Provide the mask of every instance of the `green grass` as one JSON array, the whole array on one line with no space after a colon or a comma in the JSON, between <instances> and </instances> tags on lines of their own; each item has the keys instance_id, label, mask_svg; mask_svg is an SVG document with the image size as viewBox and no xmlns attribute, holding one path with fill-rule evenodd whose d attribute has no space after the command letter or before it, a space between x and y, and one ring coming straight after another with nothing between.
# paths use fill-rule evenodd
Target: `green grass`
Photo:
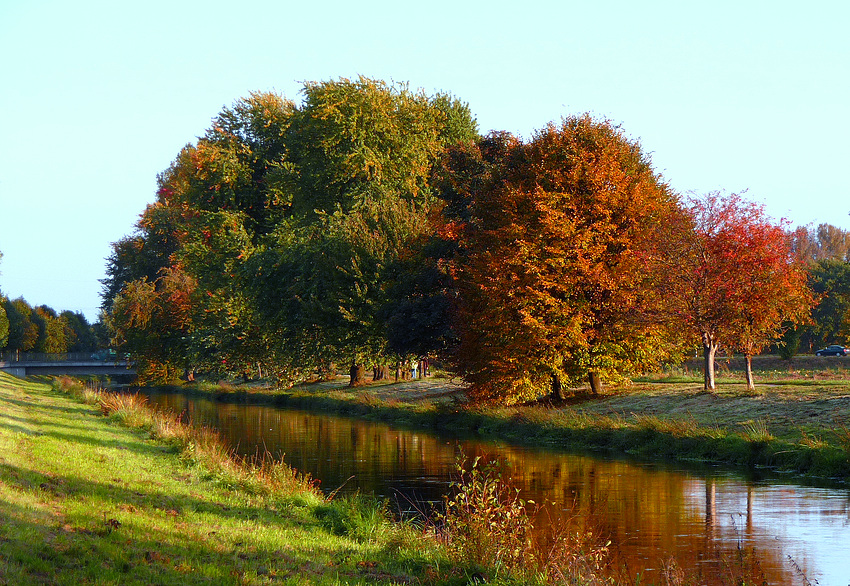
<instances>
[{"instance_id":1,"label":"green grass","mask_svg":"<svg viewBox=\"0 0 850 586\"><path fill-rule=\"evenodd\" d=\"M432 541L410 526L390 522L385 509L375 503L323 499L309 482L276 463L230 461L206 434L177 429L176 421L138 413L133 405L84 404L43 384L20 381L0 372L0 584L349 584L407 584L413 576L431 573L434 584L465 583L463 566L449 564L438 548L422 546L422 540Z\"/></svg>"},{"instance_id":2,"label":"green grass","mask_svg":"<svg viewBox=\"0 0 850 586\"><path fill-rule=\"evenodd\" d=\"M386 506L361 496L342 499L324 499L309 481L281 462L235 459L213 432L181 424L174 416L156 412L135 396L103 393L66 378L52 386L16 379L0 373L0 584L129 584L385 584L458 585L471 583L478 574L490 584L632 584L608 556L605 545L590 534L573 535L559 530L543 534L547 555L538 556L540 533L530 533L531 520L513 488L497 472L473 473L459 483L440 526L391 522ZM612 429L614 438L636 433L645 445L664 437L690 438L704 432L694 417L676 422L649 414L635 419L617 414L592 414L578 410L538 407L462 411L455 405L423 399L421 384L413 387L413 404L369 394L364 401L351 400L347 390L325 388L334 404L381 414L437 414L440 420L455 418L500 432L508 428L537 432L538 441L575 432L586 438L588 430ZM763 420L751 420L737 441L766 444L774 441ZM757 584L739 577L757 566L747 563L723 576L722 584ZM677 570L674 580L664 578L663 585L696 583ZM807 433L805 442L819 449L825 440ZM723 438L719 428L706 437ZM850 432L840 436L850 446ZM399 392L391 384L383 392Z\"/></svg>"}]
</instances>

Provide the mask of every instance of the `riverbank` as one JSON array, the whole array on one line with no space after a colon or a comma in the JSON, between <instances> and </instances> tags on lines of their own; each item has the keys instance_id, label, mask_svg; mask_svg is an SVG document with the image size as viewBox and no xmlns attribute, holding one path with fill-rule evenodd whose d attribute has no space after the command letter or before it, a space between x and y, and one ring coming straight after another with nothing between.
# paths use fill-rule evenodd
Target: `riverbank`
<instances>
[{"instance_id":1,"label":"riverbank","mask_svg":"<svg viewBox=\"0 0 850 586\"><path fill-rule=\"evenodd\" d=\"M106 393L87 388L70 379L55 381L53 387L0 374L0 584L406 584L459 586L483 581L493 585L568 583L589 585L645 583L610 556L604 544L593 532L567 533L561 525L543 524L543 534L534 531L515 490L496 468L494 476L469 467L439 526L391 522L385 507L360 497L339 499L322 497L312 483L285 465L270 460L246 461L235 460L211 431L182 424L175 417L152 410L141 396L128 393ZM759 583L760 569L753 552L739 550L740 557L718 560L723 569L715 576L717 585ZM659 584L679 585L703 583L699 577L688 579L670 559ZM426 396L447 395L419 388L415 394L427 404Z\"/></svg>"},{"instance_id":2,"label":"riverbank","mask_svg":"<svg viewBox=\"0 0 850 586\"><path fill-rule=\"evenodd\" d=\"M264 403L319 410L413 426L471 434L520 444L571 450L607 451L649 461L662 460L701 465L722 466L743 471L759 470L795 475L829 483L850 481L850 362L835 358L801 357L790 363L768 356L755 358L756 391L749 391L743 381L743 359L720 360L717 392L705 392L696 366L687 364L675 371L641 378L626 387L607 389L602 395L592 396L580 391L566 403L503 407L466 405L463 401L463 388L457 381L434 379L375 384L350 389L345 380L301 385L283 392L260 388L233 386L198 386L189 390L224 401Z\"/></svg>"},{"instance_id":3,"label":"riverbank","mask_svg":"<svg viewBox=\"0 0 850 586\"><path fill-rule=\"evenodd\" d=\"M361 499L328 500L284 464L236 462L222 452L209 432L181 427L174 419L152 417L149 409L136 407L120 397L104 399L78 387L79 401L44 384L22 380L0 373L0 584L160 584L466 584L472 570L450 562L433 539L410 525L391 522L384 507Z\"/></svg>"}]
</instances>

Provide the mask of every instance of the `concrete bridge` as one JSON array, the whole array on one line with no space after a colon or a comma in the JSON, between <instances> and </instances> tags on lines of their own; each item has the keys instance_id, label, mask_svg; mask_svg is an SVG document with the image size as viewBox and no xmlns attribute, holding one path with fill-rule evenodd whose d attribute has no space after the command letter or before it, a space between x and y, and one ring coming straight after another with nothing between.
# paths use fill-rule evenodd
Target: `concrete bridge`
<instances>
[{"instance_id":1,"label":"concrete bridge","mask_svg":"<svg viewBox=\"0 0 850 586\"><path fill-rule=\"evenodd\" d=\"M132 361L112 356L101 357L101 353L69 353L55 354L37 353L7 352L0 355L0 370L22 378L31 375L112 376L135 376L135 365Z\"/></svg>"}]
</instances>

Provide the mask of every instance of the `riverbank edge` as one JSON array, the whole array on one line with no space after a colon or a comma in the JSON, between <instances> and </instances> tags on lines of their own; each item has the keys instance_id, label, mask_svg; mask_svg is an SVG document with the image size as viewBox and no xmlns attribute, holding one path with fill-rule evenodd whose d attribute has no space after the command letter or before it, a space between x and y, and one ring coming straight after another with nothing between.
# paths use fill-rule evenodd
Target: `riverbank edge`
<instances>
[{"instance_id":1,"label":"riverbank edge","mask_svg":"<svg viewBox=\"0 0 850 586\"><path fill-rule=\"evenodd\" d=\"M186 386L173 388L181 392L207 397L220 402L278 406L330 413L414 428L426 429L531 447L597 453L649 463L676 463L691 468L719 467L733 472L775 474L789 479L833 485L846 485L850 480L850 436L842 446L823 441L805 442L775 437L757 424L747 431L697 425L693 419L646 416L632 422L619 418L581 413L570 406L556 405L538 405L502 407L471 406L450 398L443 401L412 403L399 399L379 399L374 391L393 387L388 385L355 389L328 388L313 384L282 391L258 388Z\"/></svg>"},{"instance_id":2,"label":"riverbank edge","mask_svg":"<svg viewBox=\"0 0 850 586\"><path fill-rule=\"evenodd\" d=\"M321 542L322 559L328 558L326 570L321 559L302 563L313 584L365 583L388 584L410 583L412 575L428 574L424 583L435 585L463 585L479 567L449 562L433 538L411 525L391 520L384 504L363 497L323 498L315 488L292 477L286 464L272 462L270 474L284 478L290 490L277 489L274 480L264 487L257 465L234 458L218 465L200 452L210 430L185 425L172 418L165 426L183 426L186 437L163 437L152 425L149 418L161 416L140 400L130 407L109 405L109 395L59 381L49 384L17 380L29 388L17 387L10 401L39 401L38 394L51 395L62 404L53 409L71 411L64 403L90 406L80 410L83 416L76 419L73 428L86 429L86 434L71 432L66 437L98 436L104 421L126 430L128 442L140 440L159 446L152 457L164 461L179 460L178 467L185 467L187 477L202 479L191 483L192 505L185 508L176 503L164 514L188 522L191 507L203 515L221 509L233 518L233 511L246 511L233 537L218 525L211 533L219 542L232 537L238 547L248 551L260 549L249 535L269 532L263 525L276 515L286 517L294 510L297 518L310 520L296 529L300 541ZM87 575L95 571L86 564L122 565L120 572L144 563L149 581L152 572L168 583L164 576L177 574L178 584L188 570L188 564L175 570L163 566L176 561L166 549L144 552L141 560L128 544L130 519L106 519L102 528L76 528L70 519L45 541L37 568L30 566L29 555L13 558L0 551L0 583L40 583L50 577L51 567L56 569L56 584L89 583L76 572ZM249 554L223 556L215 573L221 583L255 584L275 582L274 561ZM33 492L42 505L62 512L68 494L44 482ZM144 516L149 507L158 515L161 503L147 504L143 491L131 492L132 504L111 503L128 516ZM96 463L92 465L95 477L75 477L75 483L97 485L107 473L111 479L121 473L100 471ZM62 556L65 550L80 551L86 549L99 559L83 564ZM116 438L86 440L86 448L96 452L110 449ZM304 557L304 552L282 553L280 549L274 554L285 567ZM38 468L36 462L27 463L28 475L53 479L56 473ZM116 540L126 543L119 564L109 557ZM214 486L230 495L224 506L221 494L204 496ZM77 536L87 541L85 547L65 543ZM14 377L0 373L0 380L7 388ZM53 434L37 431L23 435L48 438ZM125 572L121 580L128 584L152 582L136 582ZM151 485L167 485L166 479L152 479ZM297 575L295 570L287 569L276 576ZM85 492L75 492L74 498L85 502ZM186 532L185 539L191 540L198 527ZM21 474L13 473L12 480L18 480ZM96 520L100 511L88 515ZM32 490L27 482L20 488ZM244 489L245 498L237 496Z\"/></svg>"}]
</instances>

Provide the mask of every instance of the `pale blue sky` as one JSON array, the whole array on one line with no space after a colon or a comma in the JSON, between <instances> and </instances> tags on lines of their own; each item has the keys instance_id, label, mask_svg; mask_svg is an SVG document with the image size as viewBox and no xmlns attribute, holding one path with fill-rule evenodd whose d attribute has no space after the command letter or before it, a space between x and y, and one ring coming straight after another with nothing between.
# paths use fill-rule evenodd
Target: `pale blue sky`
<instances>
[{"instance_id":1,"label":"pale blue sky","mask_svg":"<svg viewBox=\"0 0 850 586\"><path fill-rule=\"evenodd\" d=\"M255 90L274 90L296 100L302 81L362 75L407 82L430 93L444 89L469 103L483 131L500 128L525 136L564 115L589 111L616 121L651 154L656 167L678 191L747 190L747 198L765 203L771 216L788 218L794 225L827 222L850 230L850 190L847 186L850 86L850 1L805 1L525 1L337 2L148 0L144 2L0 0L0 133L0 292L59 309L81 310L94 321L109 244L132 231L139 214L154 198L156 175L167 167L182 146L202 134L222 107Z\"/></svg>"}]
</instances>

